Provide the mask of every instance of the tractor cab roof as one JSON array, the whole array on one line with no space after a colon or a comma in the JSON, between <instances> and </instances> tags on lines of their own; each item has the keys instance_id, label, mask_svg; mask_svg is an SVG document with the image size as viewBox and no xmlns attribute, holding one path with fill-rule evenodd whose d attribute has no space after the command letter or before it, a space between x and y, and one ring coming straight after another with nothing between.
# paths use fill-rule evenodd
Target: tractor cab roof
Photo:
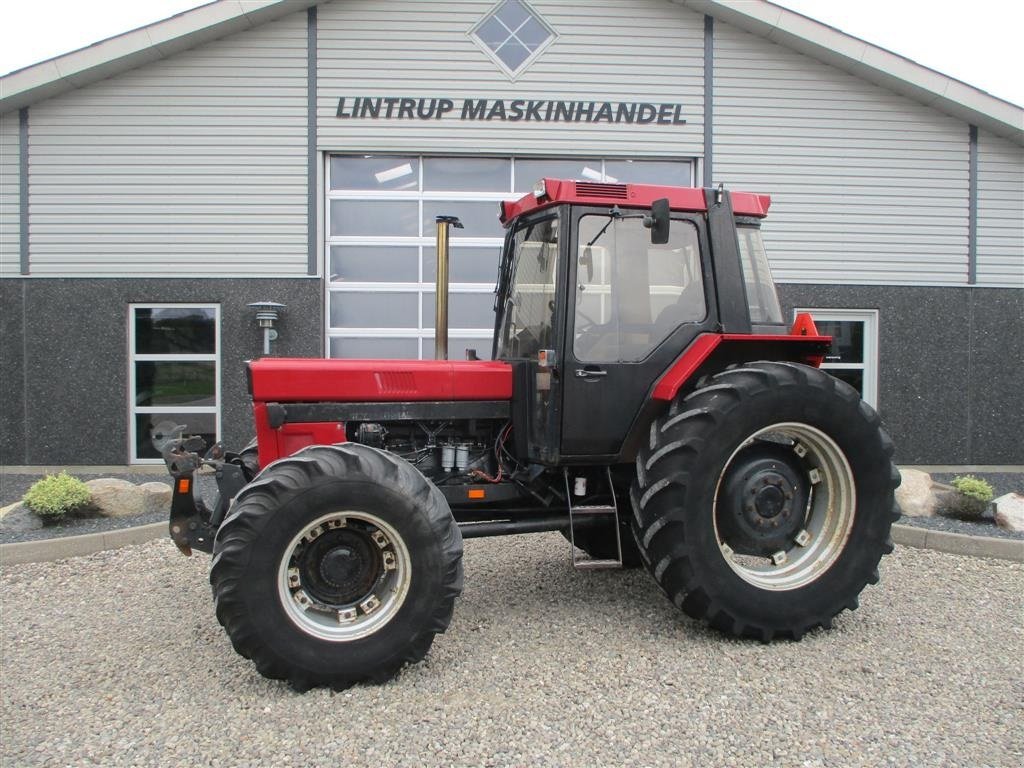
<instances>
[{"instance_id":1,"label":"tractor cab roof","mask_svg":"<svg viewBox=\"0 0 1024 768\"><path fill-rule=\"evenodd\" d=\"M655 200L668 198L671 211L701 212L708 210L704 189L642 184L621 184L544 178L535 184L535 189L518 200L502 202L499 217L503 225L526 213L564 203L604 206L617 205L624 208L649 208ZM741 192L730 192L735 215L765 217L771 202L769 195Z\"/></svg>"}]
</instances>

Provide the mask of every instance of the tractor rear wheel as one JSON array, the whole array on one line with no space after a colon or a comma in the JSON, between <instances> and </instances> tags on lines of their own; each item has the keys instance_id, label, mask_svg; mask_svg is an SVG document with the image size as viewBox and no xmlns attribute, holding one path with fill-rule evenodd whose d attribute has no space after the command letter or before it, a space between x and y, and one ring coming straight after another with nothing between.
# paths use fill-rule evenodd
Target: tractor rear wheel
<instances>
[{"instance_id":1,"label":"tractor rear wheel","mask_svg":"<svg viewBox=\"0 0 1024 768\"><path fill-rule=\"evenodd\" d=\"M637 480L631 491L635 533L645 564L671 600L686 613L730 634L753 636L766 642L779 635L798 639L815 626L830 627L834 616L846 608L854 610L863 587L878 580L877 566L882 555L892 551L890 525L898 516L893 495L900 478L890 459L894 449L877 416L853 388L817 369L791 363L757 362L724 371L688 395L673 402L667 414L652 425L650 439L637 456Z\"/></svg>"},{"instance_id":2,"label":"tractor rear wheel","mask_svg":"<svg viewBox=\"0 0 1024 768\"><path fill-rule=\"evenodd\" d=\"M381 682L393 676L404 664L424 659L436 633L446 631L462 584L462 539L443 494L412 466L396 456L366 445L311 446L267 468L258 478L239 493L216 537L210 578L219 619L238 653L253 660L264 677L287 680L297 691L324 684L340 690L360 681Z\"/></svg>"}]
</instances>

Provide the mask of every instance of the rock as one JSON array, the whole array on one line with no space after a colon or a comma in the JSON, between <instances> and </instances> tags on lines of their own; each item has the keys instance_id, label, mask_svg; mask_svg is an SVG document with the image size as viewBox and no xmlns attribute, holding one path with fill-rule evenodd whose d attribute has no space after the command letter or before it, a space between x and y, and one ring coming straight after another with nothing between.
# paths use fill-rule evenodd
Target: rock
<instances>
[{"instance_id":1,"label":"rock","mask_svg":"<svg viewBox=\"0 0 1024 768\"><path fill-rule=\"evenodd\" d=\"M146 493L129 481L111 478L100 478L85 482L92 495L92 503L96 508L100 515L110 517L125 517L143 514L146 510Z\"/></svg>"},{"instance_id":2,"label":"rock","mask_svg":"<svg viewBox=\"0 0 1024 768\"><path fill-rule=\"evenodd\" d=\"M173 492L172 488L168 484L159 482L147 482L138 487L144 494L144 510L146 514L153 513L169 514Z\"/></svg>"},{"instance_id":3,"label":"rock","mask_svg":"<svg viewBox=\"0 0 1024 768\"><path fill-rule=\"evenodd\" d=\"M947 486L937 483L933 483L933 491L937 500L937 513L945 517L972 522L978 522L983 520L989 507L989 503L962 493L952 486Z\"/></svg>"},{"instance_id":4,"label":"rock","mask_svg":"<svg viewBox=\"0 0 1024 768\"><path fill-rule=\"evenodd\" d=\"M1024 495L1017 493L1008 493L994 500L993 504L995 508L995 521L998 526L1012 532L1024 532Z\"/></svg>"},{"instance_id":5,"label":"rock","mask_svg":"<svg viewBox=\"0 0 1024 768\"><path fill-rule=\"evenodd\" d=\"M907 516L920 517L934 517L938 504L938 499L933 489L932 479L928 473L919 470L907 469L900 469L902 481L895 493L897 502L903 514Z\"/></svg>"},{"instance_id":6,"label":"rock","mask_svg":"<svg viewBox=\"0 0 1024 768\"><path fill-rule=\"evenodd\" d=\"M42 519L26 507L19 504L4 515L0 521L0 531L4 532L21 533L38 530L44 527Z\"/></svg>"}]
</instances>

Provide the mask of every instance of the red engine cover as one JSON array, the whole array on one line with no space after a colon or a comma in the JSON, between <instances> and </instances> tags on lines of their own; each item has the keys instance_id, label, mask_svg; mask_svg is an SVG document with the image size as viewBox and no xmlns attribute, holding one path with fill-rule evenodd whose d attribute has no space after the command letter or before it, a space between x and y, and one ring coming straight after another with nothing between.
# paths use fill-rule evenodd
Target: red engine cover
<instances>
[{"instance_id":1,"label":"red engine cover","mask_svg":"<svg viewBox=\"0 0 1024 768\"><path fill-rule=\"evenodd\" d=\"M471 400L506 400L512 397L512 367L506 363L486 361L351 360L300 358L265 358L249 363L253 399L257 402L381 402Z\"/></svg>"}]
</instances>

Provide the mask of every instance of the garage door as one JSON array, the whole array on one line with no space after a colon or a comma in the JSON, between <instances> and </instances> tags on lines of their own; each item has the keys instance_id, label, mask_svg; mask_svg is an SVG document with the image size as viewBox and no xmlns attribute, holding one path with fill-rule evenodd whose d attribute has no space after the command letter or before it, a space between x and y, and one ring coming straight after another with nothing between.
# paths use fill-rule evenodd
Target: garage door
<instances>
[{"instance_id":1,"label":"garage door","mask_svg":"<svg viewBox=\"0 0 1024 768\"><path fill-rule=\"evenodd\" d=\"M692 164L689 160L567 159L336 155L329 157L327 193L327 356L350 358L433 358L436 263L435 216L457 215L465 228L452 230L450 259L449 354L454 359L464 358L466 348L474 348L482 359L490 356L493 327L493 292L503 232L497 217L498 203L530 191L535 181L544 176L614 182L641 182L687 186L692 184Z\"/></svg>"}]
</instances>

